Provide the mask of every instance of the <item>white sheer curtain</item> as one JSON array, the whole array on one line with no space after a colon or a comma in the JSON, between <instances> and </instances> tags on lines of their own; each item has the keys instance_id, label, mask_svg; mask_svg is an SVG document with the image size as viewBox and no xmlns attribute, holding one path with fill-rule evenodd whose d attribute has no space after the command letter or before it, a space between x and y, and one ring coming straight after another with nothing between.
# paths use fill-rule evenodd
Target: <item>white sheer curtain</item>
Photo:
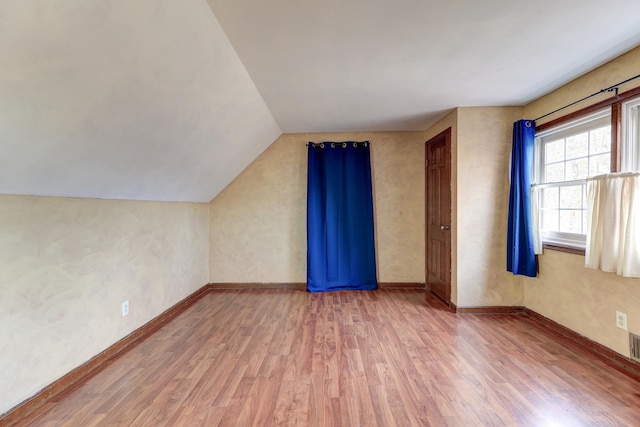
<instances>
[{"instance_id":1,"label":"white sheer curtain","mask_svg":"<svg viewBox=\"0 0 640 427\"><path fill-rule=\"evenodd\" d=\"M585 262L586 267L619 274L626 277L640 277L640 172L602 175L587 179L588 217Z\"/></svg>"}]
</instances>

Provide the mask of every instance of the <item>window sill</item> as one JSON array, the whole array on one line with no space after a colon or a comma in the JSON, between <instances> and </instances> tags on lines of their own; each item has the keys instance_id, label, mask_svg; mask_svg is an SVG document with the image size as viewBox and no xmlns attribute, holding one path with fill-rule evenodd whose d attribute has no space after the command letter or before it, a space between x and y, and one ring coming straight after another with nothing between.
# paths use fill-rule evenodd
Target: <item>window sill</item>
<instances>
[{"instance_id":1,"label":"window sill","mask_svg":"<svg viewBox=\"0 0 640 427\"><path fill-rule=\"evenodd\" d=\"M547 250L551 250L568 253L578 255L585 256L585 248L578 248L570 246L566 246L555 243L543 243L543 249Z\"/></svg>"}]
</instances>

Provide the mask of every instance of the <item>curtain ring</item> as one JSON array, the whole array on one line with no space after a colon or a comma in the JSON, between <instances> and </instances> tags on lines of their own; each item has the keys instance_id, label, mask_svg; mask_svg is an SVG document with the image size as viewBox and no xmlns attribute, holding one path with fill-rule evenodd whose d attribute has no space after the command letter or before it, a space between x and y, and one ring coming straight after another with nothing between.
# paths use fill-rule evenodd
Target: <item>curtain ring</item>
<instances>
[{"instance_id":1,"label":"curtain ring","mask_svg":"<svg viewBox=\"0 0 640 427\"><path fill-rule=\"evenodd\" d=\"M342 144L342 148L346 148L347 146L347 145L344 141Z\"/></svg>"},{"instance_id":2,"label":"curtain ring","mask_svg":"<svg viewBox=\"0 0 640 427\"><path fill-rule=\"evenodd\" d=\"M533 126L532 125L531 121L526 121L525 124L525 126L529 128L529 127Z\"/></svg>"},{"instance_id":3,"label":"curtain ring","mask_svg":"<svg viewBox=\"0 0 640 427\"><path fill-rule=\"evenodd\" d=\"M331 144L331 148L335 148L335 143L332 142Z\"/></svg>"},{"instance_id":4,"label":"curtain ring","mask_svg":"<svg viewBox=\"0 0 640 427\"><path fill-rule=\"evenodd\" d=\"M324 148L324 143L321 143L319 144L320 148Z\"/></svg>"}]
</instances>

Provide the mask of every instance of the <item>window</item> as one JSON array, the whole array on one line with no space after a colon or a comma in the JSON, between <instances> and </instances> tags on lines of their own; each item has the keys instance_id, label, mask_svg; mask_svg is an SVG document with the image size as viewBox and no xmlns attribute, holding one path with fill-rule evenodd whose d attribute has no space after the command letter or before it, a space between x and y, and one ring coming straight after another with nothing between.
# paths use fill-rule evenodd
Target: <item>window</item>
<instances>
[{"instance_id":1,"label":"window","mask_svg":"<svg viewBox=\"0 0 640 427\"><path fill-rule=\"evenodd\" d=\"M536 169L533 175L539 191L540 221L540 231L543 242L569 247L584 248L586 237L587 218L586 211L586 178L611 172L611 115L609 110L604 110L560 126L549 129L536 135Z\"/></svg>"},{"instance_id":2,"label":"window","mask_svg":"<svg viewBox=\"0 0 640 427\"><path fill-rule=\"evenodd\" d=\"M611 172L611 112L607 109L550 129L536 135L536 167L534 181L538 184L540 213L540 231L543 242L552 244L583 249L586 241L587 215L586 190L586 178Z\"/></svg>"},{"instance_id":3,"label":"window","mask_svg":"<svg viewBox=\"0 0 640 427\"><path fill-rule=\"evenodd\" d=\"M536 133L534 169L534 204L538 210L536 214L539 222L540 234L545 247L564 248L575 250L584 250L587 230L586 178L617 171L640 171L640 88L620 96L619 100L601 104L598 110L593 109L598 106L587 107L582 113L578 112L540 127ZM616 135L620 135L620 141L616 141ZM616 158L619 151L620 159ZM612 121L612 111L615 115Z\"/></svg>"}]
</instances>

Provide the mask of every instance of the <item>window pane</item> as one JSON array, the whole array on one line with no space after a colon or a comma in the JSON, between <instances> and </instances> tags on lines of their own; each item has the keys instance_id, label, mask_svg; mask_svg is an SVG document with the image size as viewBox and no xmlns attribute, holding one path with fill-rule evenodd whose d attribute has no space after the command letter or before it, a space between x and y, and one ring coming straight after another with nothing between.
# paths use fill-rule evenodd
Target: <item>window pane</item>
<instances>
[{"instance_id":1,"label":"window pane","mask_svg":"<svg viewBox=\"0 0 640 427\"><path fill-rule=\"evenodd\" d=\"M588 131L583 133L572 136L566 138L566 158L569 159L588 156L589 142L589 135Z\"/></svg>"},{"instance_id":2,"label":"window pane","mask_svg":"<svg viewBox=\"0 0 640 427\"><path fill-rule=\"evenodd\" d=\"M609 152L611 148L611 130L610 126L606 126L590 131L590 155L602 153Z\"/></svg>"},{"instance_id":3,"label":"window pane","mask_svg":"<svg viewBox=\"0 0 640 427\"><path fill-rule=\"evenodd\" d=\"M564 175L564 163L558 163L545 166L545 182L557 182L565 180Z\"/></svg>"},{"instance_id":4,"label":"window pane","mask_svg":"<svg viewBox=\"0 0 640 427\"><path fill-rule=\"evenodd\" d=\"M560 229L559 231L579 234L582 233L582 210L561 210L560 213Z\"/></svg>"},{"instance_id":5,"label":"window pane","mask_svg":"<svg viewBox=\"0 0 640 427\"><path fill-rule=\"evenodd\" d=\"M578 209L582 209L582 198L583 190L582 185L578 185L578 186L560 187L560 208Z\"/></svg>"},{"instance_id":6,"label":"window pane","mask_svg":"<svg viewBox=\"0 0 640 427\"><path fill-rule=\"evenodd\" d=\"M559 139L561 140L552 141L545 144L545 163L552 163L564 160L564 139Z\"/></svg>"},{"instance_id":7,"label":"window pane","mask_svg":"<svg viewBox=\"0 0 640 427\"><path fill-rule=\"evenodd\" d=\"M610 153L609 153L599 155L590 157L589 172L589 176L594 176L602 174L610 173Z\"/></svg>"},{"instance_id":8,"label":"window pane","mask_svg":"<svg viewBox=\"0 0 640 427\"><path fill-rule=\"evenodd\" d=\"M542 208L559 208L559 188L546 188L542 189Z\"/></svg>"},{"instance_id":9,"label":"window pane","mask_svg":"<svg viewBox=\"0 0 640 427\"><path fill-rule=\"evenodd\" d=\"M541 205L540 216L544 241L562 245L584 245L584 240L588 218L585 178L610 172L611 154L611 122L610 107L560 125L556 129L545 130L536 136L536 147L537 153L535 169L540 184L545 184L541 190ZM640 98L623 105L640 107ZM625 113L623 120L628 116L626 106Z\"/></svg>"},{"instance_id":10,"label":"window pane","mask_svg":"<svg viewBox=\"0 0 640 427\"><path fill-rule=\"evenodd\" d=\"M559 210L555 209L550 209L542 211L542 229L546 231L558 231L559 225Z\"/></svg>"},{"instance_id":11,"label":"window pane","mask_svg":"<svg viewBox=\"0 0 640 427\"><path fill-rule=\"evenodd\" d=\"M566 180L585 179L588 175L588 158L581 158L583 159L572 160L566 162Z\"/></svg>"}]
</instances>

